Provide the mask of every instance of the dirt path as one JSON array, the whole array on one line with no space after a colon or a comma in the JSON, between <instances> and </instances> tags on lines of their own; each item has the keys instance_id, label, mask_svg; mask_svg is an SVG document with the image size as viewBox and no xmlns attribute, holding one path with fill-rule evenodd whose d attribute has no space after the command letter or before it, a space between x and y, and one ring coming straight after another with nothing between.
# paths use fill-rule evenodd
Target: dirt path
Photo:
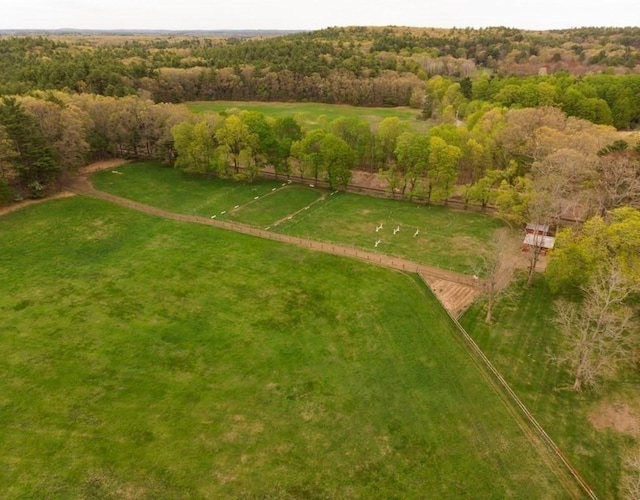
<instances>
[{"instance_id":1,"label":"dirt path","mask_svg":"<svg viewBox=\"0 0 640 500\"><path fill-rule=\"evenodd\" d=\"M353 258L393 269L420 274L430 287L447 310L457 317L481 294L481 281L469 276L413 262L409 260L361 250L356 248L285 235L237 223L212 219L198 216L178 214L107 193L95 189L89 180L88 175L99 170L114 169L126 163L125 159L113 159L93 163L79 170L79 174L68 183L65 191L41 200L28 200L0 209L0 215L16 211L24 207L53 199L69 197L78 194L101 199L135 210L152 215L177 221L207 225L271 240L295 245L316 251Z\"/></svg>"},{"instance_id":2,"label":"dirt path","mask_svg":"<svg viewBox=\"0 0 640 500\"><path fill-rule=\"evenodd\" d=\"M97 171L109 169L113 169L118 167L129 162L128 160L119 158L111 159L98 161L81 168L78 173L82 176L86 176Z\"/></svg>"},{"instance_id":3,"label":"dirt path","mask_svg":"<svg viewBox=\"0 0 640 500\"><path fill-rule=\"evenodd\" d=\"M145 213L177 221L203 224L276 241L288 243L322 252L338 255L343 255L396 269L419 273L425 276L452 281L471 286L475 286L475 279L466 275L416 263L409 260L364 251L351 247L328 243L276 233L243 224L191 215L180 214L163 210L156 207L137 202L95 189L85 176L78 176L69 187L69 190L75 193L105 200Z\"/></svg>"},{"instance_id":4,"label":"dirt path","mask_svg":"<svg viewBox=\"0 0 640 500\"><path fill-rule=\"evenodd\" d=\"M75 196L75 193L68 191L63 191L50 196L40 199L32 199L20 201L4 207L0 207L0 216L20 210L28 206L45 202L53 199L57 199Z\"/></svg>"},{"instance_id":5,"label":"dirt path","mask_svg":"<svg viewBox=\"0 0 640 500\"><path fill-rule=\"evenodd\" d=\"M41 203L55 199L65 198L75 196L76 193L68 190L65 190L42 199L30 199L17 202L5 207L0 207L0 216L20 210L28 206ZM115 168L128 162L128 160L122 159L110 159L108 160L98 161L81 168L79 172L81 176L85 176L96 171Z\"/></svg>"}]
</instances>

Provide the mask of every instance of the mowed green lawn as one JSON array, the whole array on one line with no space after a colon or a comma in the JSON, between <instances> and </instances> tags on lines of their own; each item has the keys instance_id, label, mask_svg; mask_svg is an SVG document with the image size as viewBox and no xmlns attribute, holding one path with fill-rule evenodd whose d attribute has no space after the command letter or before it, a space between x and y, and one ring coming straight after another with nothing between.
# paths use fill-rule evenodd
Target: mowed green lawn
<instances>
[{"instance_id":1,"label":"mowed green lawn","mask_svg":"<svg viewBox=\"0 0 640 500\"><path fill-rule=\"evenodd\" d=\"M118 168L119 175L109 171L97 172L92 178L95 186L99 189L175 212L225 219L268 228L272 231L355 247L366 250L409 259L421 263L468 274L479 274L479 252L491 238L493 231L502 224L499 220L483 214L395 200L338 192L332 194L328 191L279 181L260 181L246 183L184 175L177 170L147 162L130 164Z\"/></svg>"},{"instance_id":2,"label":"mowed green lawn","mask_svg":"<svg viewBox=\"0 0 640 500\"><path fill-rule=\"evenodd\" d=\"M632 418L637 423L640 378L636 369L621 373L619 378L606 384L597 392L587 391L578 394L569 389L573 381L570 373L551 361L551 356L558 353L559 333L552 322L553 296L540 274L534 287L529 290L520 281L513 285L513 300L501 300L495 310L495 324L485 325L482 303L475 304L463 315L461 322L529 409L600 498L621 498L620 482L625 454L637 448L638 440L628 421L624 421L624 410L619 417L621 427L629 429L626 433L614 431L614 412L607 412L608 408L620 407L624 404L630 404ZM593 420L607 424L604 428L596 429Z\"/></svg>"},{"instance_id":3,"label":"mowed green lawn","mask_svg":"<svg viewBox=\"0 0 640 500\"><path fill-rule=\"evenodd\" d=\"M397 117L402 121L410 122L415 128L422 128L426 125L424 121L419 121L420 111L415 109L404 107L389 108L385 107L360 107L345 105L337 105L318 103L295 103L228 101L195 101L186 104L189 110L196 113L210 112L221 113L237 110L257 111L273 118L294 117L304 128L313 128L325 126L336 119L344 117L361 119L367 121L374 127L385 118L392 117Z\"/></svg>"},{"instance_id":4,"label":"mowed green lawn","mask_svg":"<svg viewBox=\"0 0 640 500\"><path fill-rule=\"evenodd\" d=\"M198 225L182 224L141 214L100 201L79 197L52 201L0 217L0 380L0 498L565 498L569 495L461 346L457 332L430 292L410 276L357 262Z\"/></svg>"}]
</instances>

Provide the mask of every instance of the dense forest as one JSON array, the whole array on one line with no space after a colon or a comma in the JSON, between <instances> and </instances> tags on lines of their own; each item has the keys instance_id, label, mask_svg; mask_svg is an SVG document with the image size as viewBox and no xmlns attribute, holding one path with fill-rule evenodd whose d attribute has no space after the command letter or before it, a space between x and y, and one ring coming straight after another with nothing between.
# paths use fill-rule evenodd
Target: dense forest
<instances>
[{"instance_id":1,"label":"dense forest","mask_svg":"<svg viewBox=\"0 0 640 500\"><path fill-rule=\"evenodd\" d=\"M192 100L247 100L338 103L365 106L411 106L424 109L428 117L451 108L461 117L475 110L480 103L489 102L511 107L555 106L574 116L626 130L640 124L640 28L590 28L541 32L502 28L439 30L395 27L377 28L327 28L329 29L277 36L214 38L182 35L106 36L8 36L0 38L0 94L23 94L36 90L56 90L112 96L140 95L156 102L182 102ZM435 78L440 81L425 92L425 83Z\"/></svg>"}]
</instances>

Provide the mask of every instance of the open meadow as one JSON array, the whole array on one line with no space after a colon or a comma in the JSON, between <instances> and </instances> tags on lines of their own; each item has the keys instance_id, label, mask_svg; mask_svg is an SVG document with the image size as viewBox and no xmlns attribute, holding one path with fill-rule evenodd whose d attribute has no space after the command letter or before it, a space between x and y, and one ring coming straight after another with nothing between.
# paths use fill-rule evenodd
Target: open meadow
<instances>
[{"instance_id":1,"label":"open meadow","mask_svg":"<svg viewBox=\"0 0 640 500\"><path fill-rule=\"evenodd\" d=\"M411 276L358 262L212 228L163 220L89 198L73 197L32 206L0 218L0 314L4 321L0 341L0 497L5 498L475 498L570 498L564 482L462 346L458 332L426 286Z\"/></svg>"},{"instance_id":2,"label":"open meadow","mask_svg":"<svg viewBox=\"0 0 640 500\"><path fill-rule=\"evenodd\" d=\"M369 107L316 103L303 103L299 102L291 103L247 101L198 101L185 103L189 110L196 113L212 112L219 113L228 113L234 110L241 110L256 111L275 118L288 117L294 117L299 124L305 128L310 129L326 126L337 118L356 118L361 119L369 123L374 127L385 118L396 117L403 121L409 122L417 129L425 128L425 122L419 120L421 111L407 107Z\"/></svg>"},{"instance_id":3,"label":"open meadow","mask_svg":"<svg viewBox=\"0 0 640 500\"><path fill-rule=\"evenodd\" d=\"M471 275L480 273L479 252L502 222L485 214L442 207L326 190L283 181L263 180L247 183L185 175L180 171L151 162L127 164L118 168L117 173L107 170L93 174L92 180L96 188L127 198L178 213L202 216L245 223L284 234L355 247L365 250L412 260L416 262Z\"/></svg>"}]
</instances>

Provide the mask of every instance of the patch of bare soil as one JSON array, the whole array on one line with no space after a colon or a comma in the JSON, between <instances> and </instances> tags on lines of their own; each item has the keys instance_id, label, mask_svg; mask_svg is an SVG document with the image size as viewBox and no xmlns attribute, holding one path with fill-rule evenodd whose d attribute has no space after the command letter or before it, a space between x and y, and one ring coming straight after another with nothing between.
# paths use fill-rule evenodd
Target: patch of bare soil
<instances>
[{"instance_id":1,"label":"patch of bare soil","mask_svg":"<svg viewBox=\"0 0 640 500\"><path fill-rule=\"evenodd\" d=\"M388 188L388 181L378 174L376 173L371 173L362 171L354 170L352 173L352 178L351 183L357 186L375 189L380 189L384 190Z\"/></svg>"},{"instance_id":2,"label":"patch of bare soil","mask_svg":"<svg viewBox=\"0 0 640 500\"><path fill-rule=\"evenodd\" d=\"M422 275L430 286L433 292L445 308L456 318L460 316L480 295L480 289L446 280L438 279Z\"/></svg>"},{"instance_id":3,"label":"patch of bare soil","mask_svg":"<svg viewBox=\"0 0 640 500\"><path fill-rule=\"evenodd\" d=\"M619 433L635 437L640 437L640 409L637 404L633 405L626 402L616 401L617 402L608 401L604 401L592 410L589 415L589 419L594 428L598 430L612 430Z\"/></svg>"}]
</instances>

